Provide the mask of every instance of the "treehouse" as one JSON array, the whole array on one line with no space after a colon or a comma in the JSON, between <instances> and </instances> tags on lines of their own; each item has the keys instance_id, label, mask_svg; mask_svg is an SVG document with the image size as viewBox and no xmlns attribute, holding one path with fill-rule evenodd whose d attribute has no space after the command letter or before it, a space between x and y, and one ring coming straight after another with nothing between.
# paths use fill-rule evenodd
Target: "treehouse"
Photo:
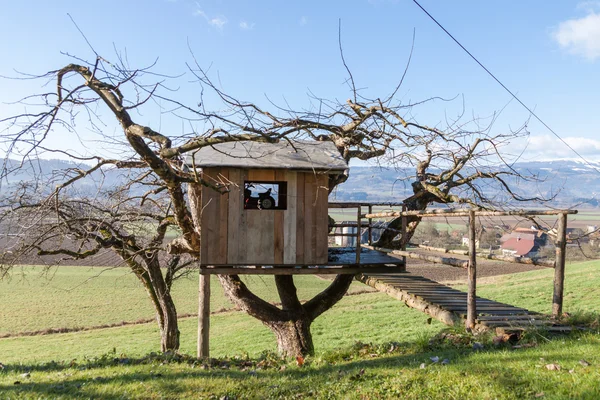
<instances>
[{"instance_id":1,"label":"treehouse","mask_svg":"<svg viewBox=\"0 0 600 400\"><path fill-rule=\"evenodd\" d=\"M209 187L203 187L195 211L201 227L201 261L203 265L219 266L252 265L313 265L326 264L328 259L328 196L329 176L344 173L348 167L332 142L282 142L277 144L252 142L231 142L203 148L188 160L188 164L202 171L202 179L216 186L228 187L229 191L223 194Z\"/></svg>"},{"instance_id":2,"label":"treehouse","mask_svg":"<svg viewBox=\"0 0 600 400\"><path fill-rule=\"evenodd\" d=\"M244 267L295 267L294 271L286 273L321 273L314 269L299 271L302 267L313 266L329 267L357 265L356 250L344 253L337 249L334 257L328 249L329 224L328 215L329 178L333 175L344 174L349 168L333 143L312 141L292 142L283 141L279 143L239 142L224 143L201 149L187 159L188 166L200 172L204 181L217 188L228 188L225 192L206 186L196 186L190 191L192 211L201 228L201 243L200 260L203 268L214 268L213 273L283 273L262 268L251 271ZM396 264L399 260L387 257L385 261Z\"/></svg>"}]
</instances>

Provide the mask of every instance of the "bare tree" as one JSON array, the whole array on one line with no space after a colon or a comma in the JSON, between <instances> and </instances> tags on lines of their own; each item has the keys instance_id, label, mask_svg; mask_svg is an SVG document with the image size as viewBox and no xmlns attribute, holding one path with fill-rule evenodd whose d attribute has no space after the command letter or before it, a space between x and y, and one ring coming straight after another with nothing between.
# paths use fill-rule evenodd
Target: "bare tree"
<instances>
[{"instance_id":1,"label":"bare tree","mask_svg":"<svg viewBox=\"0 0 600 400\"><path fill-rule=\"evenodd\" d=\"M42 76L56 81L56 92L41 95L43 110L1 119L5 127L2 137L12 154L27 158L40 151L55 152L81 160L65 150L52 147L47 137L56 129L77 134L73 121L85 114L88 118L86 125L100 137L104 134L99 126L110 119L116 120L123 132L122 159L107 159L97 156L85 158L95 170L110 165L120 168L134 168L155 178L156 187L139 202L155 199L157 191L168 198L168 210L156 223L161 230L165 221L177 225L180 235L166 247L170 254L198 255L200 238L186 202L186 186L191 183L190 190L197 185L224 192L228 187L204 181L202 175L184 165L182 157L205 146L234 141L291 142L298 139L333 142L344 159L374 160L392 166L413 166L417 172L410 179L414 194L404 201L409 209L420 210L433 203L467 203L487 207L494 204L480 183L496 184L512 197L524 200L512 191L506 177L516 173L508 167L498 171L497 165L503 161L499 149L511 139L526 134L525 125L516 131L496 134L492 130L495 120L462 122L462 116L447 122L444 129L421 124L412 118L412 109L422 103L404 104L395 97L403 81L387 96L371 99L361 96L348 69L351 98L344 103L310 96L311 104L309 110L299 111L271 104L270 112L257 104L241 101L223 92L196 62L187 67L199 88L199 100L192 106L173 98L176 94L167 85L167 77L154 74L150 69L130 69L122 62L110 63L98 56L91 64L81 60ZM343 297L352 281L352 276L340 275L321 293L303 304L298 298L292 276L276 276L275 280L282 306L277 308L253 294L238 276L220 275L220 282L233 302L272 329L276 336L280 353L291 356L310 353L314 351L310 330L311 323ZM177 134L146 126L136 121L148 105L161 105L161 112L169 114L188 124L190 132ZM62 209L68 202L64 190L75 181L86 179L89 171L82 171L79 175L67 180L43 200L37 203L39 207ZM111 229L111 240L116 240L118 249L129 244L123 226ZM102 235L104 224L92 224L82 237ZM416 219L410 222L408 235L402 241L409 241L420 220ZM393 230L383 235L380 244L390 244L396 235ZM56 217L52 222L68 233L72 227ZM331 178L330 191L345 180L345 176ZM149 248L157 248L162 237L158 230ZM130 251L138 257L148 251L133 245ZM145 272L149 268L143 260L141 266Z\"/></svg>"},{"instance_id":2,"label":"bare tree","mask_svg":"<svg viewBox=\"0 0 600 400\"><path fill-rule=\"evenodd\" d=\"M54 179L47 176L43 183L21 185L15 192L2 198L0 205L0 223L5 231L18 239L11 250L2 260L5 269L34 253L42 258L57 257L56 263L62 258L81 260L97 255L102 249L109 249L115 252L130 269L143 286L154 307L160 332L162 351L179 350L179 333L176 308L170 291L173 281L184 274L193 259L189 256L167 255L164 249L165 235L175 225L168 198L157 196L162 190L153 177L148 171L129 175L125 185L102 191L93 196L83 193L75 184L81 177L93 175L94 168L83 169L79 166L60 172L61 183L56 190L44 190ZM120 167L135 167L135 164L115 164ZM89 186L84 192L90 193Z\"/></svg>"}]
</instances>

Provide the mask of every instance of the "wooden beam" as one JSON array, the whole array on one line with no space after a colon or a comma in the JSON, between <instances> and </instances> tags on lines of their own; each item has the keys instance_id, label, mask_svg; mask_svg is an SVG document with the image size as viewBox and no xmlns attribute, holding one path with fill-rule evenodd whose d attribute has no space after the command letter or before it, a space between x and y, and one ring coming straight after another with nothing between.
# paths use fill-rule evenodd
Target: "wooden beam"
<instances>
[{"instance_id":1,"label":"wooden beam","mask_svg":"<svg viewBox=\"0 0 600 400\"><path fill-rule=\"evenodd\" d=\"M401 223L401 237L402 237L401 241L402 245L401 246L401 250L406 251L406 247L407 243L406 238L408 224L408 220L406 216L402 216ZM406 205L402 205L402 211L403 213L407 211L407 209ZM406 264L406 256L402 257L404 264Z\"/></svg>"},{"instance_id":2,"label":"wooden beam","mask_svg":"<svg viewBox=\"0 0 600 400\"><path fill-rule=\"evenodd\" d=\"M386 203L384 202L368 202L363 203L355 202L329 202L328 205L329 208L355 208L359 206L381 206L394 207L398 207L403 205L403 203L393 202Z\"/></svg>"},{"instance_id":3,"label":"wooden beam","mask_svg":"<svg viewBox=\"0 0 600 400\"><path fill-rule=\"evenodd\" d=\"M461 268L468 268L468 261L455 258L447 257L433 256L421 254L414 252L399 250L395 250L364 245L363 247L378 251L383 252L394 255L397 255L409 258L417 259L431 262L436 263L448 265Z\"/></svg>"},{"instance_id":4,"label":"wooden beam","mask_svg":"<svg viewBox=\"0 0 600 400\"><path fill-rule=\"evenodd\" d=\"M416 296L410 294L409 291L393 286L381 281L376 277L361 274L356 277L357 280L403 302L409 307L414 308L431 316L439 320L445 324L451 326L459 323L461 319L458 315L435 304L421 299Z\"/></svg>"},{"instance_id":5,"label":"wooden beam","mask_svg":"<svg viewBox=\"0 0 600 400\"><path fill-rule=\"evenodd\" d=\"M205 274L206 269L202 268L199 275L199 299L198 322L198 330L197 353L197 358L209 358L209 339L210 317L210 275Z\"/></svg>"},{"instance_id":6,"label":"wooden beam","mask_svg":"<svg viewBox=\"0 0 600 400\"><path fill-rule=\"evenodd\" d=\"M350 227L355 225L351 225L342 223L338 223L334 224L328 225L329 228L336 227ZM361 224L363 227L367 227L370 225L366 222L365 222Z\"/></svg>"},{"instance_id":7,"label":"wooden beam","mask_svg":"<svg viewBox=\"0 0 600 400\"><path fill-rule=\"evenodd\" d=\"M429 209L431 210L417 211L389 212L368 214L361 216L364 218L394 218L402 216L435 217L443 216L446 217L469 217L470 211L466 210L448 209ZM475 211L477 216L526 216L549 215L572 214L577 214L577 210L517 210L513 211Z\"/></svg>"},{"instance_id":8,"label":"wooden beam","mask_svg":"<svg viewBox=\"0 0 600 400\"><path fill-rule=\"evenodd\" d=\"M471 332L475 326L477 313L476 300L476 242L475 219L475 211L469 211L469 252L468 275L467 309L467 317L465 323L466 329Z\"/></svg>"},{"instance_id":9,"label":"wooden beam","mask_svg":"<svg viewBox=\"0 0 600 400\"><path fill-rule=\"evenodd\" d=\"M372 218L369 218L368 221L368 244L371 245L372 245ZM370 204L368 207L368 213L371 214L372 214L373 208L374 207Z\"/></svg>"},{"instance_id":10,"label":"wooden beam","mask_svg":"<svg viewBox=\"0 0 600 400\"><path fill-rule=\"evenodd\" d=\"M555 262L554 260L544 260L532 258L511 256L500 255L492 254L477 254L477 258L486 259L515 263L533 265L542 266L552 268L554 268ZM463 255L468 255L470 251L466 250L457 250L442 248L435 247L423 245L418 245L418 248L421 248L425 250L443 253L449 253Z\"/></svg>"},{"instance_id":11,"label":"wooden beam","mask_svg":"<svg viewBox=\"0 0 600 400\"><path fill-rule=\"evenodd\" d=\"M562 315L564 284L565 263L566 249L567 213L563 213L559 215L556 249L555 262L554 286L553 297L552 314L554 318L558 318Z\"/></svg>"},{"instance_id":12,"label":"wooden beam","mask_svg":"<svg viewBox=\"0 0 600 400\"><path fill-rule=\"evenodd\" d=\"M344 266L298 267L253 268L251 267L225 267L203 268L202 273L206 275L340 275L349 274L354 275L360 273L388 274L405 273L405 266L400 263L389 266L375 265L371 266L367 264Z\"/></svg>"},{"instance_id":13,"label":"wooden beam","mask_svg":"<svg viewBox=\"0 0 600 400\"><path fill-rule=\"evenodd\" d=\"M357 208L357 223L356 230L357 228L356 237L356 264L360 264L361 242L361 208L360 204Z\"/></svg>"},{"instance_id":14,"label":"wooden beam","mask_svg":"<svg viewBox=\"0 0 600 400\"><path fill-rule=\"evenodd\" d=\"M508 256L492 254L486 255L480 255L477 257L493 260L509 262L514 263L527 264L547 267L554 268L555 264L555 260L538 260L533 258L521 257Z\"/></svg>"}]
</instances>

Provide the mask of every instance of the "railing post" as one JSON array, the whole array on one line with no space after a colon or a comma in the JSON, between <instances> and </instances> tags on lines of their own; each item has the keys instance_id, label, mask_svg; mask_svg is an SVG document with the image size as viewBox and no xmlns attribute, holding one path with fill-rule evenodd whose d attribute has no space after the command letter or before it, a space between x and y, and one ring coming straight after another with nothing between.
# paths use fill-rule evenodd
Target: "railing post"
<instances>
[{"instance_id":1,"label":"railing post","mask_svg":"<svg viewBox=\"0 0 600 400\"><path fill-rule=\"evenodd\" d=\"M369 218L368 221L368 244L372 246L372 218ZM372 214L373 207L374 206L370 205L368 207L368 213L371 214Z\"/></svg>"},{"instance_id":2,"label":"railing post","mask_svg":"<svg viewBox=\"0 0 600 400\"><path fill-rule=\"evenodd\" d=\"M357 224L356 245L356 264L360 264L361 241L361 207L359 204L357 207Z\"/></svg>"},{"instance_id":3,"label":"railing post","mask_svg":"<svg viewBox=\"0 0 600 400\"><path fill-rule=\"evenodd\" d=\"M475 211L470 209L469 214L469 252L468 275L467 313L466 326L466 330L472 330L474 327L477 314L476 307L476 243L475 220Z\"/></svg>"},{"instance_id":4,"label":"railing post","mask_svg":"<svg viewBox=\"0 0 600 400\"><path fill-rule=\"evenodd\" d=\"M552 314L554 318L559 318L562 314L563 303L564 283L566 251L567 213L561 213L559 216L557 238L555 253L554 289L553 296Z\"/></svg>"},{"instance_id":5,"label":"railing post","mask_svg":"<svg viewBox=\"0 0 600 400\"><path fill-rule=\"evenodd\" d=\"M208 358L209 356L210 305L210 280L211 276L207 273L203 273L202 269L200 269L199 280L199 298L198 321L197 358Z\"/></svg>"},{"instance_id":6,"label":"railing post","mask_svg":"<svg viewBox=\"0 0 600 400\"><path fill-rule=\"evenodd\" d=\"M402 215L401 220L401 249L406 252L407 244L406 238L407 230L408 221L407 223L407 217L408 216ZM407 208L405 204L403 204L401 208L402 212L406 212ZM403 256L403 261L405 268L406 266L406 256Z\"/></svg>"}]
</instances>

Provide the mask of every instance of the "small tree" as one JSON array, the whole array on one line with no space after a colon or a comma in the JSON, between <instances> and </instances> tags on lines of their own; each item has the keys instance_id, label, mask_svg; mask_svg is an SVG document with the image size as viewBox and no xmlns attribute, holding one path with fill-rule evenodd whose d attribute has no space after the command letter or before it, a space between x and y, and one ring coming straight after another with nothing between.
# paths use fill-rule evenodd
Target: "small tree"
<instances>
[{"instance_id":1,"label":"small tree","mask_svg":"<svg viewBox=\"0 0 600 400\"><path fill-rule=\"evenodd\" d=\"M167 196L168 212L157 222L161 230L167 221L178 226L180 235L166 247L170 254L188 254L195 257L199 252L200 235L187 206L185 193L187 183L200 184L209 189L225 191L227 186L216 186L202 179L202 175L184 166L181 156L205 146L232 141L293 141L297 139L333 142L344 159L376 160L391 166L414 166L417 173L410 178L414 195L404 200L409 210L422 210L432 203L465 203L484 206L492 203L478 183L484 181L497 184L515 198L522 199L512 191L506 177L515 174L511 169L497 170L499 148L513 138L526 134L525 127L508 133L491 134L491 124L481 128L478 120L469 125L460 120L450 121L445 130L418 123L412 118L411 110L421 103L405 104L396 98L400 83L388 96L369 99L358 93L350 73L350 99L343 103L312 97L313 107L303 112L279 106L272 113L253 103L240 101L220 90L196 63L188 69L199 86L199 98L193 106L172 98L176 93L169 91L163 76L156 82L157 75L146 69L131 69L122 63L109 63L99 56L89 64L79 60L42 76L56 80L56 92L41 95L43 110L4 118L3 139L14 156L17 149L26 159L39 151L53 151L78 160L96 163L90 169L80 171L77 179L87 179L90 171L110 165L120 168L135 168L153 179L156 188L138 202L153 200L157 193ZM275 276L275 280L282 307L277 307L259 298L235 275L220 275L219 279L225 291L234 303L272 329L277 339L280 353L292 356L314 352L309 325L342 298L353 280L352 275L340 275L321 293L304 303L299 300L292 276ZM101 138L105 137L97 125L113 118L124 133L119 144L123 159L107 159L97 156L82 159L64 149L53 147L49 138L55 130L76 135L77 112L89 116L86 125ZM160 103L161 111L190 124L203 126L205 130L181 134L167 133L136 121L152 101ZM73 183L68 178L55 192L31 206L62 209L69 201L64 189ZM379 245L390 246L397 231L389 230L382 235ZM408 243L420 220L411 219L407 235L400 240ZM92 227L91 232L103 242L105 231L102 224ZM330 191L345 180L344 175L330 179ZM120 226L109 238L119 237L122 231ZM126 245L129 236L125 235L118 246ZM132 250L136 255L145 251L133 246ZM160 240L153 240L151 248L158 248ZM397 220L391 223L390 228L399 229ZM206 103L211 103L217 111L208 110ZM57 217L51 224L64 224ZM150 276L150 284L154 286L157 282ZM495 166L490 166L485 160L491 160Z\"/></svg>"},{"instance_id":2,"label":"small tree","mask_svg":"<svg viewBox=\"0 0 600 400\"><path fill-rule=\"evenodd\" d=\"M20 258L34 252L41 256L58 256L80 260L96 255L101 249L109 249L116 253L130 269L143 286L154 307L161 337L160 346L162 351L179 350L179 333L176 308L170 291L173 281L184 274L193 258L166 254L163 243L167 232L174 224L168 198L149 195L161 190L151 189L145 193L136 194L130 192L143 186L154 187L154 178L149 174L131 175L125 186L112 188L109 192L101 191L98 196L90 197L75 190L75 181L94 173L94 168L85 170L78 166L62 172L72 176L53 190L44 190L53 179L47 176L43 185L39 182L35 185L22 185L11 195L4 197L1 205L0 224L9 229L11 234L20 238L20 243L2 259L4 269L19 262ZM134 165L116 163L120 167L133 167Z\"/></svg>"}]
</instances>

